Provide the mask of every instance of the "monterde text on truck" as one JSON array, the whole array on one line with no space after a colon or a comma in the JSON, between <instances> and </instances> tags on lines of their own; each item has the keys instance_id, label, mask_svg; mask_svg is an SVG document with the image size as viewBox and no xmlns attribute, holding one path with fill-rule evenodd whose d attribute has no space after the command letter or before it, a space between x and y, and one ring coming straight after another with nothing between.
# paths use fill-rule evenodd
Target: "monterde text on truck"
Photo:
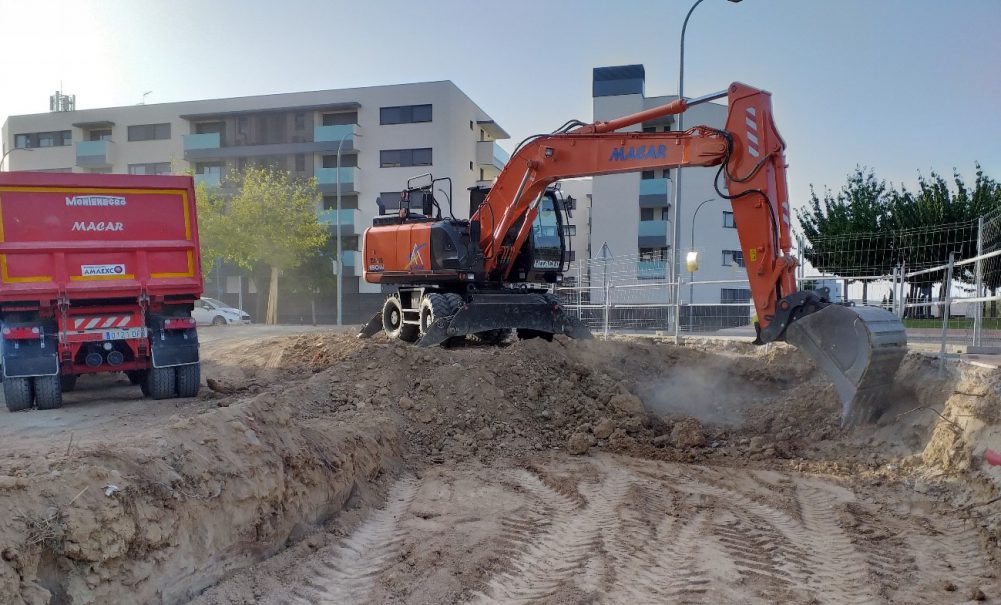
<instances>
[{"instance_id":1,"label":"monterde text on truck","mask_svg":"<svg viewBox=\"0 0 1001 605\"><path fill-rule=\"evenodd\" d=\"M123 372L152 399L196 396L200 380L199 347L192 307L203 291L193 182L192 177L0 172L0 347L5 402L9 411L60 408L64 391L72 390L79 375L106 372Z\"/></svg>"}]
</instances>

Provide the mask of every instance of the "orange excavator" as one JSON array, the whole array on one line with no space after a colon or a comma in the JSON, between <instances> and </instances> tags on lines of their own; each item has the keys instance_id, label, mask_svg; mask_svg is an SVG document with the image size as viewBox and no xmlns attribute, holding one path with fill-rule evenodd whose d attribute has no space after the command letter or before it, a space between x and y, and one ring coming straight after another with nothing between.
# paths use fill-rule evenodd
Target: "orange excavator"
<instances>
[{"instance_id":1,"label":"orange excavator","mask_svg":"<svg viewBox=\"0 0 1001 605\"><path fill-rule=\"evenodd\" d=\"M519 145L490 189L471 189L471 219L443 218L436 190L443 194L451 179L422 175L410 180L401 195L398 213L379 215L363 237L364 280L393 288L381 309L358 336L368 337L383 329L389 337L429 347L472 335L489 342L504 338L514 329L521 338L561 334L575 338L590 338L589 330L567 311L550 289L561 281L568 264L566 228L571 211L554 186L562 179L687 166L719 167L715 182L718 195L731 201L756 313L756 344L785 340L809 354L834 382L842 402L845 425L874 419L885 404L887 390L907 348L904 328L895 315L881 308L844 306L830 302L827 290L798 290L795 277L796 259L791 253L791 219L786 180L785 145L773 122L770 93L736 82L725 91L690 100L683 99L614 120L588 124L572 120L550 134L531 136ZM623 128L685 111L691 106L727 97L728 115L724 130L700 125L683 132L619 132Z\"/></svg>"}]
</instances>

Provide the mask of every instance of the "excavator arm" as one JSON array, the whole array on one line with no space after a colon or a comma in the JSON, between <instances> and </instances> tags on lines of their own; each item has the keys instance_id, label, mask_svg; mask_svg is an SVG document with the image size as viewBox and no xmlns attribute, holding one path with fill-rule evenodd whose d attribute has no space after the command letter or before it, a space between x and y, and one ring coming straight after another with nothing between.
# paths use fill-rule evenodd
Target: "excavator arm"
<instances>
[{"instance_id":1,"label":"excavator arm","mask_svg":"<svg viewBox=\"0 0 1001 605\"><path fill-rule=\"evenodd\" d=\"M757 316L758 343L786 340L808 353L834 382L842 401L844 423L864 422L876 415L884 404L886 392L906 349L906 336L898 318L883 309L864 307L857 309L830 303L825 291L798 291L795 277L796 259L791 253L791 219L786 180L785 145L773 122L770 93L736 82L726 92L687 101L683 99L612 121L578 125L561 132L533 137L517 148L472 219L481 225L480 247L484 251L486 276L497 281L506 280L536 218L539 201L548 186L561 179L678 167L718 167L717 192L731 202ZM618 130L663 116L681 113L693 105L727 96L729 113L724 131L700 125L685 132L643 133Z\"/></svg>"},{"instance_id":2,"label":"excavator arm","mask_svg":"<svg viewBox=\"0 0 1001 605\"><path fill-rule=\"evenodd\" d=\"M498 177L483 205L471 219L481 221L481 246L486 255L485 272L498 280L506 279L514 261L528 237L540 197L548 186L561 179L679 167L721 167L721 180L728 190L719 194L731 199L763 341L777 340L784 328L781 320L771 328L781 299L796 292L795 272L796 260L791 254L790 213L786 188L784 146L772 119L770 93L737 83L728 88L729 112L725 131L701 126L682 132L617 132L622 128L684 111L694 104L722 97L723 93L689 101L679 100L660 107L610 121L579 126L566 132L536 137L519 148ZM516 225L520 225L513 241L507 235Z\"/></svg>"}]
</instances>

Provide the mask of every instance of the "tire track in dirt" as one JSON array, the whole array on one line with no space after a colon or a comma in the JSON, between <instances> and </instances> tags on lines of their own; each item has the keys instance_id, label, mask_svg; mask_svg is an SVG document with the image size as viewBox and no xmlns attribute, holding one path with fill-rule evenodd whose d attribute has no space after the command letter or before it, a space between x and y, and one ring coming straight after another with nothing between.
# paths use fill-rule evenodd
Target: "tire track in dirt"
<instances>
[{"instance_id":1,"label":"tire track in dirt","mask_svg":"<svg viewBox=\"0 0 1001 605\"><path fill-rule=\"evenodd\" d=\"M376 578L389 564L391 558L397 554L405 536L399 530L398 521L409 506L417 491L417 482L412 478L405 478L396 483L390 492L386 507L375 512L347 538L336 545L319 551L300 575L301 585L294 588L288 596L272 601L279 605L348 605L352 603L367 603Z\"/></svg>"},{"instance_id":2,"label":"tire track in dirt","mask_svg":"<svg viewBox=\"0 0 1001 605\"><path fill-rule=\"evenodd\" d=\"M549 597L567 585L576 576L583 589L599 589L603 579L594 577L593 569L587 569L589 562L603 551L602 536L603 523L614 517L615 508L623 498L629 487L629 480L623 473L603 477L599 484L586 492L581 488L581 494L588 505L581 508L579 498L566 495L564 488L558 491L539 478L535 473L524 471L518 473L519 484L539 502L551 510L552 522L548 530L532 537L512 562L509 569L492 577L487 584L486 591L476 594L471 603L497 603L530 602Z\"/></svg>"}]
</instances>

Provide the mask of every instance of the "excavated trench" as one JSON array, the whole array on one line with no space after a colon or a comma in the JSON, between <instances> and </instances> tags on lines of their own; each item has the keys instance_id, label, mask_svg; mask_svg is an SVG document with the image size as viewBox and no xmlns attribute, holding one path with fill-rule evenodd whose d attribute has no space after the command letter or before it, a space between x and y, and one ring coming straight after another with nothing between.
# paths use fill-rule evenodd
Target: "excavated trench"
<instances>
[{"instance_id":1,"label":"excavated trench","mask_svg":"<svg viewBox=\"0 0 1001 605\"><path fill-rule=\"evenodd\" d=\"M1001 473L982 461L985 448L1001 449L998 377L990 371L957 365L940 377L936 362L912 353L900 369L894 406L877 424L848 432L839 428L836 394L811 364L788 346L756 349L738 343L711 341L682 348L652 340L517 342L505 346L420 350L378 339L362 343L345 335L321 333L275 340L249 358L239 347L221 348L206 369L212 390L131 431L87 437L3 458L0 498L14 514L1 531L0 603L379 603L803 602L956 602L1001 596L996 570L999 506L995 504Z\"/></svg>"}]
</instances>

